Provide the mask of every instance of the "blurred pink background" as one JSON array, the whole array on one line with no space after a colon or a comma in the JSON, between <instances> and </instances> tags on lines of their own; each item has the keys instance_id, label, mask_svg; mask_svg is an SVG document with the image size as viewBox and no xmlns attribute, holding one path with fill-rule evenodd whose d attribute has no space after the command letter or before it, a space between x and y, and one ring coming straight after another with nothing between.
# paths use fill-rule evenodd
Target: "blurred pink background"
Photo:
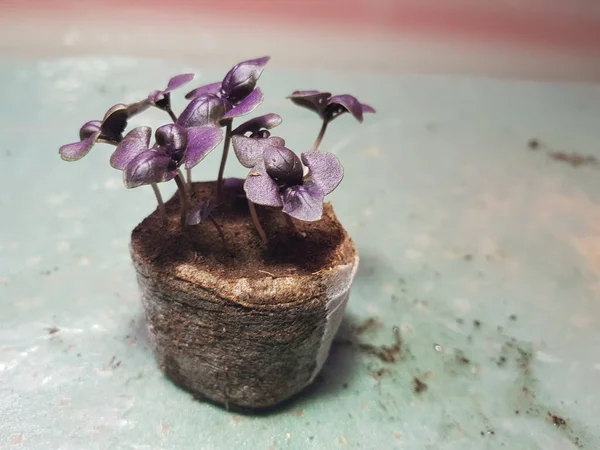
<instances>
[{"instance_id":1,"label":"blurred pink background","mask_svg":"<svg viewBox=\"0 0 600 450\"><path fill-rule=\"evenodd\" d=\"M362 70L415 70L474 73L588 81L600 81L600 2L596 0L505 0L494 2L486 0L309 0L281 1L257 0L202 1L84 0L32 1L4 0L0 6L2 49L8 53L34 52L50 55L54 54L109 53L147 55L164 52L170 57L237 58L256 53L270 53L289 64L343 65Z\"/></svg>"}]
</instances>

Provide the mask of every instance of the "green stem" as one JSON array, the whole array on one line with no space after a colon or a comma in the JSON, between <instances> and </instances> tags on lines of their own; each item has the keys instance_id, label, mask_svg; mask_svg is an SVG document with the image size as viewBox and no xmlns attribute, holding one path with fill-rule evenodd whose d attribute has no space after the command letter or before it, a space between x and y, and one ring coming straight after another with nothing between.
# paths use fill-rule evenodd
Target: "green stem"
<instances>
[{"instance_id":1,"label":"green stem","mask_svg":"<svg viewBox=\"0 0 600 450\"><path fill-rule=\"evenodd\" d=\"M259 220L254 203L253 203L249 200L248 199L248 203L252 220L256 230L264 244L266 244L268 240L265 232Z\"/></svg>"},{"instance_id":2,"label":"green stem","mask_svg":"<svg viewBox=\"0 0 600 450\"><path fill-rule=\"evenodd\" d=\"M328 120L323 120L323 123L318 135L315 141L311 150L312 151L318 151L319 147L324 136L329 122Z\"/></svg>"},{"instance_id":3,"label":"green stem","mask_svg":"<svg viewBox=\"0 0 600 450\"><path fill-rule=\"evenodd\" d=\"M220 202L221 200L223 180L223 176L228 154L231 138L232 120L228 120L226 127L226 132L224 145L222 157L219 170L217 182L217 201Z\"/></svg>"},{"instance_id":4,"label":"green stem","mask_svg":"<svg viewBox=\"0 0 600 450\"><path fill-rule=\"evenodd\" d=\"M188 204L188 199L187 199L185 183L180 174L175 175L175 181L178 187L179 196L180 204L180 223L182 228L186 228L186 223Z\"/></svg>"}]
</instances>

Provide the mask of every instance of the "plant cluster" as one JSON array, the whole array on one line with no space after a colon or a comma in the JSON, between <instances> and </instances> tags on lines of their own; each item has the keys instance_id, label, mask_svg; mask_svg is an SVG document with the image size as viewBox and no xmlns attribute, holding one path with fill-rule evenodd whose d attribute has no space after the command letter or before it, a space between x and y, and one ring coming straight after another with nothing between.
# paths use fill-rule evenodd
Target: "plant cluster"
<instances>
[{"instance_id":1,"label":"plant cluster","mask_svg":"<svg viewBox=\"0 0 600 450\"><path fill-rule=\"evenodd\" d=\"M194 226L208 219L220 230L211 213L221 203L224 186L224 171L231 144L239 162L250 171L243 184L253 222L262 240L267 239L258 219L254 204L278 208L287 216L303 221L316 221L322 217L324 198L339 185L343 177L343 168L336 156L319 149L329 123L342 114L349 113L359 122L363 122L363 114L376 112L373 108L360 102L351 95L332 95L328 92L310 91L295 91L288 97L293 103L317 113L323 122L311 151L301 153L300 157L286 146L284 139L270 134L283 120L279 115L271 113L253 118L233 128L233 120L253 112L263 102L263 92L256 85L270 57L263 57L241 62L233 67L222 80L192 90L184 97L190 101L178 117L171 106L171 93L192 82L194 74L178 75L170 79L165 89L153 91L143 100L130 104L117 104L109 109L102 120L89 121L80 128L78 142L61 146L59 152L63 160L74 161L81 159L98 143L115 146L110 158L111 167L122 171L124 184L129 189L149 184L154 189L162 219L166 223L168 216L157 184L174 180L177 185L180 202L180 221L182 227ZM192 169L222 142L224 143L214 196L210 200L193 204L192 188ZM152 144L152 129L146 125L134 128L125 134L129 119L151 107L166 111L172 122L156 128Z\"/></svg>"}]
</instances>

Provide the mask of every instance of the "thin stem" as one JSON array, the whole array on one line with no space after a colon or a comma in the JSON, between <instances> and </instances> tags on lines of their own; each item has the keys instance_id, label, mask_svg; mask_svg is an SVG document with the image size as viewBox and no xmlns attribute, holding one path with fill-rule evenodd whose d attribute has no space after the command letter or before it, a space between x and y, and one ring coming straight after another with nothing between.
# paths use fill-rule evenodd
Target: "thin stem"
<instances>
[{"instance_id":1,"label":"thin stem","mask_svg":"<svg viewBox=\"0 0 600 450\"><path fill-rule=\"evenodd\" d=\"M191 196L191 192L190 185L186 183L184 183L184 190L186 194L186 195L189 199ZM185 179L181 169L178 169L178 174L181 178L183 180Z\"/></svg>"},{"instance_id":2,"label":"thin stem","mask_svg":"<svg viewBox=\"0 0 600 450\"><path fill-rule=\"evenodd\" d=\"M265 232L259 220L254 203L253 203L249 200L248 199L248 203L252 220L256 230L264 244L268 243L267 242L267 237Z\"/></svg>"},{"instance_id":3,"label":"thin stem","mask_svg":"<svg viewBox=\"0 0 600 450\"><path fill-rule=\"evenodd\" d=\"M174 113L170 107L165 111L169 114L169 115L173 122L176 123L177 119L177 117Z\"/></svg>"},{"instance_id":4,"label":"thin stem","mask_svg":"<svg viewBox=\"0 0 600 450\"><path fill-rule=\"evenodd\" d=\"M311 150L312 151L318 151L319 147L324 136L328 125L329 121L325 119L323 122L322 126L316 139Z\"/></svg>"},{"instance_id":5,"label":"thin stem","mask_svg":"<svg viewBox=\"0 0 600 450\"><path fill-rule=\"evenodd\" d=\"M292 218L292 217L287 214L282 212L290 229L292 230L292 232L302 237L306 237L306 233L300 231L297 227Z\"/></svg>"},{"instance_id":6,"label":"thin stem","mask_svg":"<svg viewBox=\"0 0 600 450\"><path fill-rule=\"evenodd\" d=\"M215 227L222 241L223 245L225 245L225 237L221 227L214 219L212 216L208 216L208 218Z\"/></svg>"},{"instance_id":7,"label":"thin stem","mask_svg":"<svg viewBox=\"0 0 600 450\"><path fill-rule=\"evenodd\" d=\"M228 154L231 138L232 120L228 120L226 127L226 132L224 145L222 157L219 170L217 182L217 200L219 201L221 200L223 180L223 176Z\"/></svg>"},{"instance_id":8,"label":"thin stem","mask_svg":"<svg viewBox=\"0 0 600 450\"><path fill-rule=\"evenodd\" d=\"M186 179L188 187L191 193L192 181L192 175L191 168L186 168Z\"/></svg>"},{"instance_id":9,"label":"thin stem","mask_svg":"<svg viewBox=\"0 0 600 450\"><path fill-rule=\"evenodd\" d=\"M156 197L156 199L158 203L158 210L164 225L166 226L168 222L165 205L160 191L156 183L152 183L151 186L153 190Z\"/></svg>"},{"instance_id":10,"label":"thin stem","mask_svg":"<svg viewBox=\"0 0 600 450\"><path fill-rule=\"evenodd\" d=\"M180 223L182 228L186 228L186 222L188 206L188 199L187 199L185 183L180 174L175 176L175 181L178 187L179 196L180 204Z\"/></svg>"}]
</instances>

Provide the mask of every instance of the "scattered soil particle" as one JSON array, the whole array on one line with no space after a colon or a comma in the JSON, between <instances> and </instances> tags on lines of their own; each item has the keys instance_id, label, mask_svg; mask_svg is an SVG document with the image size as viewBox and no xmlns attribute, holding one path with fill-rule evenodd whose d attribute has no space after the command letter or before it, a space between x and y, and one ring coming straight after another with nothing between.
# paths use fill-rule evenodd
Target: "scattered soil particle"
<instances>
[{"instance_id":1,"label":"scattered soil particle","mask_svg":"<svg viewBox=\"0 0 600 450\"><path fill-rule=\"evenodd\" d=\"M110 361L108 365L109 369L113 369L113 370L117 368L121 365L122 361L116 359L116 356L113 356Z\"/></svg>"},{"instance_id":2,"label":"scattered soil particle","mask_svg":"<svg viewBox=\"0 0 600 450\"><path fill-rule=\"evenodd\" d=\"M550 412L548 412L548 417L552 424L557 427L562 428L567 426L567 423L565 419Z\"/></svg>"},{"instance_id":3,"label":"scattered soil particle","mask_svg":"<svg viewBox=\"0 0 600 450\"><path fill-rule=\"evenodd\" d=\"M477 319L473 321L473 323L474 327L479 328L481 327L481 322Z\"/></svg>"},{"instance_id":4,"label":"scattered soil particle","mask_svg":"<svg viewBox=\"0 0 600 450\"><path fill-rule=\"evenodd\" d=\"M48 329L48 334L52 335L58 332L59 330L59 328L58 328L54 326Z\"/></svg>"},{"instance_id":5,"label":"scattered soil particle","mask_svg":"<svg viewBox=\"0 0 600 450\"><path fill-rule=\"evenodd\" d=\"M382 361L388 363L392 363L396 361L396 357L401 353L403 345L402 338L398 327L394 327L393 331L394 333L395 343L391 346L384 346L386 345L377 346L365 343L359 343L359 349L364 352L378 358Z\"/></svg>"},{"instance_id":6,"label":"scattered soil particle","mask_svg":"<svg viewBox=\"0 0 600 450\"><path fill-rule=\"evenodd\" d=\"M460 350L456 350L455 356L458 363L465 365L470 364L470 359L466 357L462 351Z\"/></svg>"},{"instance_id":7,"label":"scattered soil particle","mask_svg":"<svg viewBox=\"0 0 600 450\"><path fill-rule=\"evenodd\" d=\"M413 377L413 390L415 394L420 394L428 390L428 385L422 381L417 377Z\"/></svg>"},{"instance_id":8,"label":"scattered soil particle","mask_svg":"<svg viewBox=\"0 0 600 450\"><path fill-rule=\"evenodd\" d=\"M589 165L596 165L599 161L593 156L588 156L579 154L574 152L570 153L560 152L549 152L548 155L553 159L560 162L564 162L569 164L573 167L577 167Z\"/></svg>"},{"instance_id":9,"label":"scattered soil particle","mask_svg":"<svg viewBox=\"0 0 600 450\"><path fill-rule=\"evenodd\" d=\"M529 149L533 150L537 150L540 146L540 144L539 140L533 138L529 140L527 144Z\"/></svg>"},{"instance_id":10,"label":"scattered soil particle","mask_svg":"<svg viewBox=\"0 0 600 450\"><path fill-rule=\"evenodd\" d=\"M372 377L377 381L381 380L385 375L387 375L391 374L390 370L386 368L381 368L373 372L372 373Z\"/></svg>"},{"instance_id":11,"label":"scattered soil particle","mask_svg":"<svg viewBox=\"0 0 600 450\"><path fill-rule=\"evenodd\" d=\"M45 270L40 272L41 275L48 276L55 272L56 272L60 269L56 266L55 266L51 269Z\"/></svg>"},{"instance_id":12,"label":"scattered soil particle","mask_svg":"<svg viewBox=\"0 0 600 450\"><path fill-rule=\"evenodd\" d=\"M497 361L496 363L498 367L502 367L505 366L506 362L507 362L507 358L504 356L500 356Z\"/></svg>"},{"instance_id":13,"label":"scattered soil particle","mask_svg":"<svg viewBox=\"0 0 600 450\"><path fill-rule=\"evenodd\" d=\"M509 320L514 321L518 320L517 319L517 315L513 314L512 313L509 317Z\"/></svg>"},{"instance_id":14,"label":"scattered soil particle","mask_svg":"<svg viewBox=\"0 0 600 450\"><path fill-rule=\"evenodd\" d=\"M381 326L381 323L375 318L370 318L368 319L367 319L362 323L356 326L353 331L355 335L359 335L377 328Z\"/></svg>"}]
</instances>

